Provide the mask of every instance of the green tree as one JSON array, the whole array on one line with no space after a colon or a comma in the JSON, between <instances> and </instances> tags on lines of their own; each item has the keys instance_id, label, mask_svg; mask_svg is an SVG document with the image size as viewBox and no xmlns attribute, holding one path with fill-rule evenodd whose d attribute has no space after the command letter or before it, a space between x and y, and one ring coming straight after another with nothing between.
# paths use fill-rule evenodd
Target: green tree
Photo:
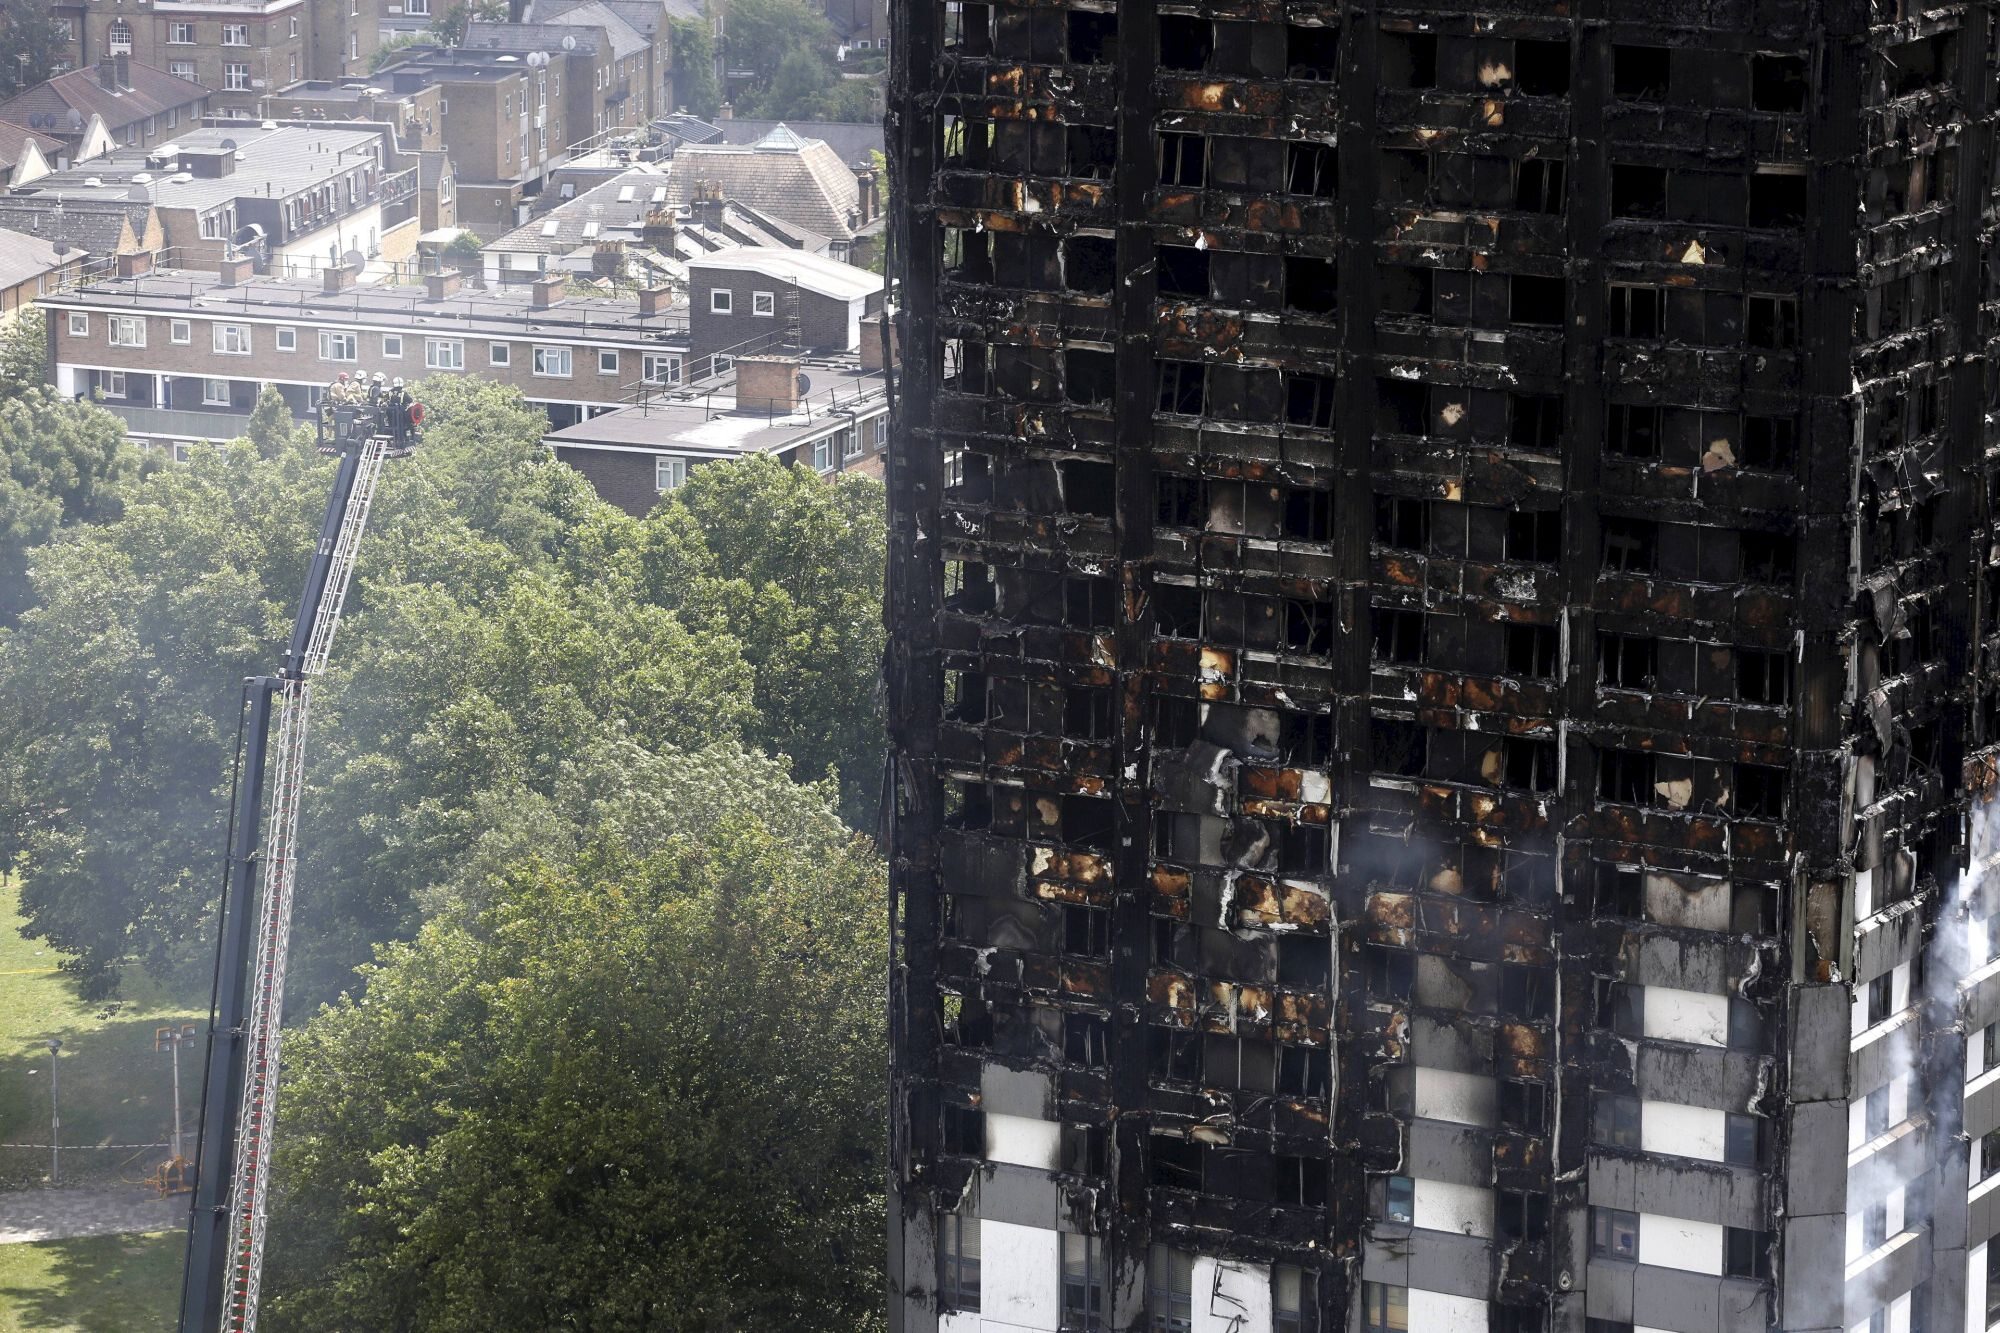
<instances>
[{"instance_id":1,"label":"green tree","mask_svg":"<svg viewBox=\"0 0 2000 1333\"><path fill-rule=\"evenodd\" d=\"M448 46L458 46L464 39L469 21L504 22L509 18L509 6L506 0L456 0L444 8L434 19L430 27L431 34L441 43Z\"/></svg>"},{"instance_id":2,"label":"green tree","mask_svg":"<svg viewBox=\"0 0 2000 1333\"><path fill-rule=\"evenodd\" d=\"M293 447L301 427L288 404L275 385L267 382L261 386L244 435L257 450L261 458L270 459Z\"/></svg>"},{"instance_id":3,"label":"green tree","mask_svg":"<svg viewBox=\"0 0 2000 1333\"><path fill-rule=\"evenodd\" d=\"M457 235L442 248L441 257L460 270L476 270L483 263L482 252L483 240L470 229L460 229Z\"/></svg>"},{"instance_id":4,"label":"green tree","mask_svg":"<svg viewBox=\"0 0 2000 1333\"><path fill-rule=\"evenodd\" d=\"M546 805L515 818L520 839L537 838L535 851L495 866L482 905L455 905L365 971L366 999L341 998L289 1040L265 1319L276 1333L334 1333L367 1309L370 1328L455 1333L590 1329L876 1330L882 1327L881 1153L886 1112L882 986L887 960L881 863L834 818L829 787L794 787L773 761L728 747L653 754L617 741L578 760Z\"/></svg>"},{"instance_id":5,"label":"green tree","mask_svg":"<svg viewBox=\"0 0 2000 1333\"><path fill-rule=\"evenodd\" d=\"M767 455L754 455L729 465L699 468L647 519L638 557L644 595L696 627L737 640L754 672L758 722L749 733L773 751L791 756L797 777L814 780L832 770L840 775L844 810L857 827L872 829L881 777L883 718L879 679L885 637L881 613L886 529L885 493L881 482L855 474L824 480L808 469L785 466Z\"/></svg>"},{"instance_id":6,"label":"green tree","mask_svg":"<svg viewBox=\"0 0 2000 1333\"><path fill-rule=\"evenodd\" d=\"M706 118L714 116L719 109L721 94L715 67L715 43L706 19L670 19L672 45L675 100L694 115Z\"/></svg>"},{"instance_id":7,"label":"green tree","mask_svg":"<svg viewBox=\"0 0 2000 1333\"><path fill-rule=\"evenodd\" d=\"M0 402L0 622L11 622L31 603L32 593L27 574L29 549L50 541L63 526L109 521L121 512L119 481L136 469L136 455L126 443L121 421L112 413L96 405L67 400L48 388L39 386L11 392Z\"/></svg>"},{"instance_id":8,"label":"green tree","mask_svg":"<svg viewBox=\"0 0 2000 1333\"><path fill-rule=\"evenodd\" d=\"M50 384L46 314L39 306L31 303L18 311L12 320L0 326L0 398L12 398Z\"/></svg>"},{"instance_id":9,"label":"green tree","mask_svg":"<svg viewBox=\"0 0 2000 1333\"><path fill-rule=\"evenodd\" d=\"M61 60L68 45L63 29L47 0L12 0L0 8L0 99L9 98L43 81Z\"/></svg>"}]
</instances>

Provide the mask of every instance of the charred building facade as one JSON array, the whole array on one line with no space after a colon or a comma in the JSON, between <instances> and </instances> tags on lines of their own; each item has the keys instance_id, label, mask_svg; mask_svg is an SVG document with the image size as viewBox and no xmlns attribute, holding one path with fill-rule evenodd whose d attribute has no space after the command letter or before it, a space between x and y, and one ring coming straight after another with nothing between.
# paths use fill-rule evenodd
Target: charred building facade
<instances>
[{"instance_id":1,"label":"charred building facade","mask_svg":"<svg viewBox=\"0 0 2000 1333\"><path fill-rule=\"evenodd\" d=\"M1571 4L903 0L897 10L890 108L903 362L892 451L893 1031L892 1326L907 1333L1092 1329L1235 1333L1977 1332L2000 1311L2000 885L1984 874L2000 721L2000 578L1994 0L1584 0Z\"/></svg>"}]
</instances>

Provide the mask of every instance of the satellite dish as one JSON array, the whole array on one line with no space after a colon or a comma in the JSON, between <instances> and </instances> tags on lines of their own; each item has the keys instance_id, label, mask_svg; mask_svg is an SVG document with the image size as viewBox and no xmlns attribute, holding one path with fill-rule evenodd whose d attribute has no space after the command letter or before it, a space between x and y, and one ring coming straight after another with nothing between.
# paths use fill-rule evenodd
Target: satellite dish
<instances>
[{"instance_id":1,"label":"satellite dish","mask_svg":"<svg viewBox=\"0 0 2000 1333\"><path fill-rule=\"evenodd\" d=\"M72 109L68 118L69 127L73 132L83 130L85 123L84 119L79 111Z\"/></svg>"},{"instance_id":2,"label":"satellite dish","mask_svg":"<svg viewBox=\"0 0 2000 1333\"><path fill-rule=\"evenodd\" d=\"M796 391L802 396L809 394L812 388L810 377L801 372L796 377Z\"/></svg>"},{"instance_id":3,"label":"satellite dish","mask_svg":"<svg viewBox=\"0 0 2000 1333\"><path fill-rule=\"evenodd\" d=\"M147 202L152 198L148 185L135 181L128 187L127 198L132 201Z\"/></svg>"},{"instance_id":4,"label":"satellite dish","mask_svg":"<svg viewBox=\"0 0 2000 1333\"><path fill-rule=\"evenodd\" d=\"M342 266L352 272L359 273L365 267L366 257L361 251L350 248L342 258Z\"/></svg>"},{"instance_id":5,"label":"satellite dish","mask_svg":"<svg viewBox=\"0 0 2000 1333\"><path fill-rule=\"evenodd\" d=\"M562 48L566 51L572 51L576 49L577 45L577 40L574 34L566 34L562 40Z\"/></svg>"},{"instance_id":6,"label":"satellite dish","mask_svg":"<svg viewBox=\"0 0 2000 1333\"><path fill-rule=\"evenodd\" d=\"M219 148L225 151L232 151L238 148L238 142L232 138L225 138L219 143Z\"/></svg>"}]
</instances>

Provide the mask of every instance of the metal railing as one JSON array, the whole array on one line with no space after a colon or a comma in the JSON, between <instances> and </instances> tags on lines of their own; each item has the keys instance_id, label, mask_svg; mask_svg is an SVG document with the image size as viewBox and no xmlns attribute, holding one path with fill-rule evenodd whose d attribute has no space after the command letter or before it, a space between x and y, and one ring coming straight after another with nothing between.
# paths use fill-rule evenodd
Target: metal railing
<instances>
[{"instance_id":1,"label":"metal railing","mask_svg":"<svg viewBox=\"0 0 2000 1333\"><path fill-rule=\"evenodd\" d=\"M130 434L220 441L234 440L247 434L250 414L231 411L205 411L124 404L114 399L99 400L99 404L117 414L126 424Z\"/></svg>"}]
</instances>

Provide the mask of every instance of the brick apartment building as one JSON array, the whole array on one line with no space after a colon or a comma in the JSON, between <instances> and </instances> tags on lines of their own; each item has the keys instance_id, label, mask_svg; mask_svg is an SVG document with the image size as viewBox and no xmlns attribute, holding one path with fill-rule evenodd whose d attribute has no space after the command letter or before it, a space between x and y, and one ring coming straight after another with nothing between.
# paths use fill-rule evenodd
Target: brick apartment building
<instances>
[{"instance_id":1,"label":"brick apartment building","mask_svg":"<svg viewBox=\"0 0 2000 1333\"><path fill-rule=\"evenodd\" d=\"M208 87L122 54L105 57L92 67L65 72L31 87L0 104L0 120L55 138L60 144L60 155L72 162L87 160L113 147L148 149L196 125L209 112L213 94Z\"/></svg>"},{"instance_id":2,"label":"brick apartment building","mask_svg":"<svg viewBox=\"0 0 2000 1333\"><path fill-rule=\"evenodd\" d=\"M78 69L120 55L205 86L213 94L209 113L230 119L257 119L259 102L271 91L306 78L333 79L368 73L379 42L378 0L157 0L145 4L98 0L57 0L51 11L68 26L73 42L68 58Z\"/></svg>"},{"instance_id":3,"label":"brick apartment building","mask_svg":"<svg viewBox=\"0 0 2000 1333\"><path fill-rule=\"evenodd\" d=\"M1743 4L1159 6L1123 3L898 5L890 98L905 355L891 468L891 1329L1287 1333L1977 1333L2000 1314L2000 878L1992 874L2000 723L1995 218L1995 5L1783 0Z\"/></svg>"}]
</instances>

